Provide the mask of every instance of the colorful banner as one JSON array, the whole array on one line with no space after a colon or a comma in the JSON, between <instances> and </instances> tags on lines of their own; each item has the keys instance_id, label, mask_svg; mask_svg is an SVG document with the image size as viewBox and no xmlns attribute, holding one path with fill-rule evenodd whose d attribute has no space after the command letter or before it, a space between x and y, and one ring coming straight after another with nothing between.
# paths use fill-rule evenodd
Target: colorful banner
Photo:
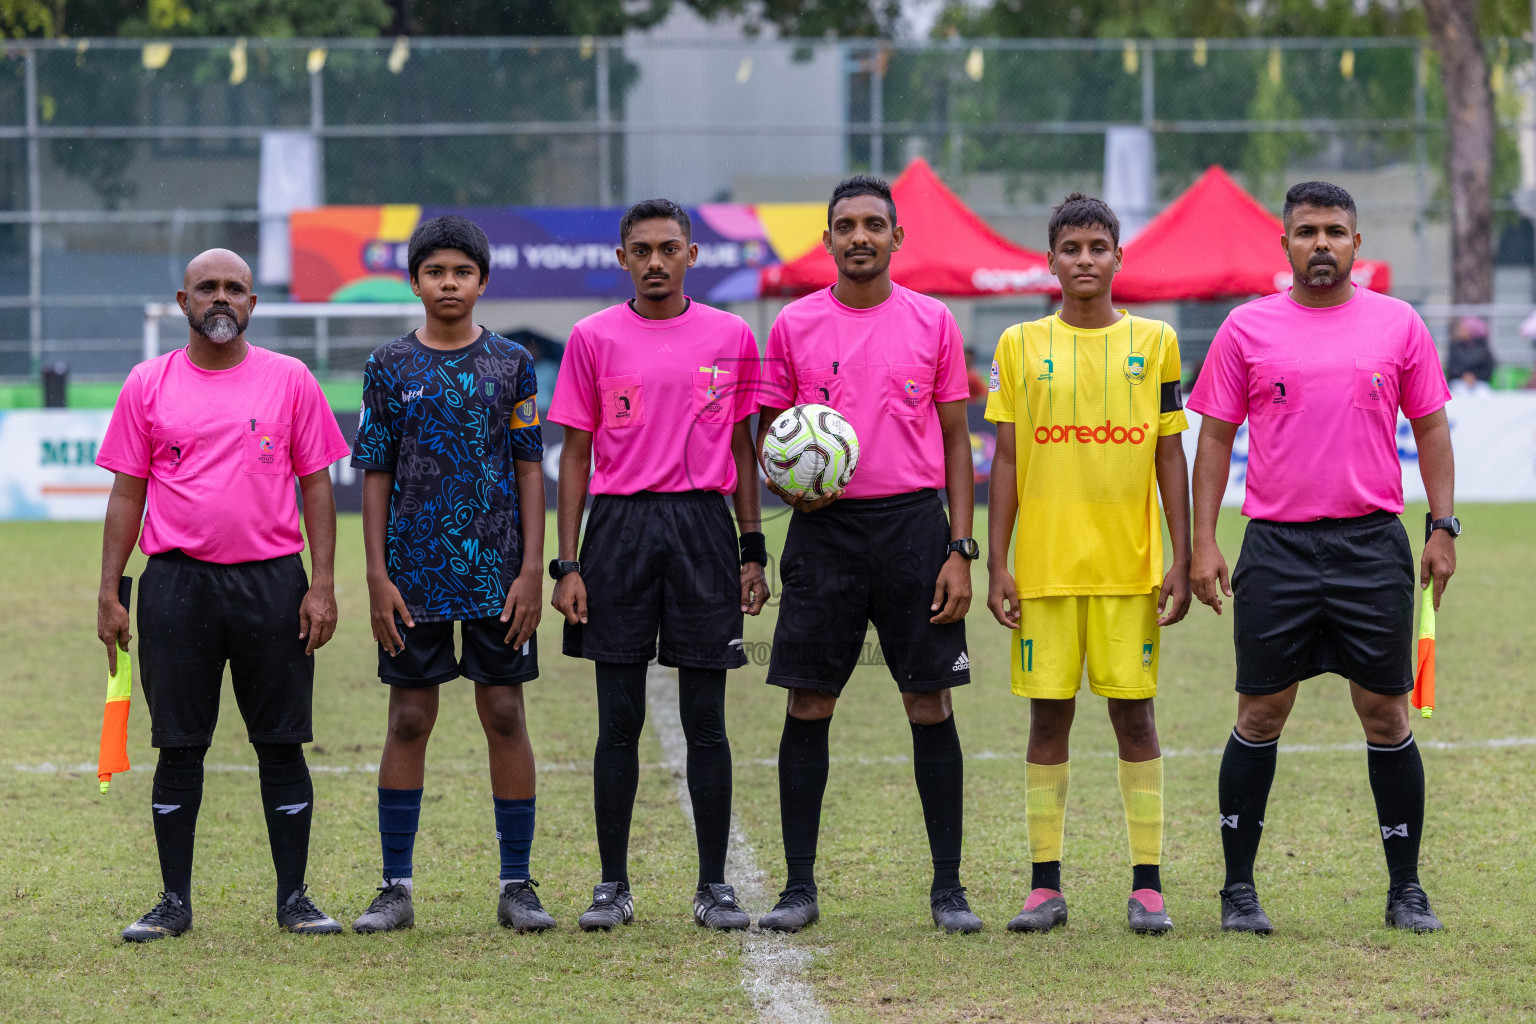
<instances>
[{"instance_id":1,"label":"colorful banner","mask_svg":"<svg viewBox=\"0 0 1536 1024\"><path fill-rule=\"evenodd\" d=\"M474 219L490 240L490 277L485 298L496 299L622 298L633 294L632 283L616 257L618 226L625 208L584 207L564 208L524 207L459 208L409 205L323 207L291 214L292 296L300 302L412 301L407 260L408 239L420 221L452 212ZM692 239L699 247L698 261L688 273L688 293L715 303L757 299L761 269L800 256L819 241L826 214L822 204L750 204L720 203L691 207Z\"/></svg>"}]
</instances>

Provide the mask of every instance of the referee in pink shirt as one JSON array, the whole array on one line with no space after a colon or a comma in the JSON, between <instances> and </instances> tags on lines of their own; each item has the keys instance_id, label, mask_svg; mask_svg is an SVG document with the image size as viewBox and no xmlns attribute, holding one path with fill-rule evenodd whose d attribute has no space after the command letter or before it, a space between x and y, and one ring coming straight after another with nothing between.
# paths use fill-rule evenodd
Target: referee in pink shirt
<instances>
[{"instance_id":1,"label":"referee in pink shirt","mask_svg":"<svg viewBox=\"0 0 1536 1024\"><path fill-rule=\"evenodd\" d=\"M1404 506L1395 428L1399 409L1412 425L1430 510L1417 582L1432 589L1435 606L1454 569L1459 522L1453 514L1453 457L1444 405L1450 398L1431 335L1409 304L1353 285L1349 272L1360 244L1354 199L1343 189L1325 182L1305 182L1286 193L1282 242L1294 273L1291 289L1235 308L1219 331L1187 405L1203 417L1194 474L1194 546L1191 581L1196 597L1220 613L1223 594L1233 597L1238 715L1220 769L1219 804L1226 873L1221 902L1223 929L1268 934L1273 928L1257 897L1253 869L1276 765L1277 744L1303 679L1330 672L1345 676L1367 743L1368 771L1390 878L1385 915L1387 926L1421 932L1441 929L1417 876L1425 793L1423 765L1411 731L1407 696L1413 685L1414 567L1408 538L1399 519ZM1214 535L1237 427L1249 421L1245 516L1251 518L1231 580Z\"/></svg>"},{"instance_id":2,"label":"referee in pink shirt","mask_svg":"<svg viewBox=\"0 0 1536 1024\"><path fill-rule=\"evenodd\" d=\"M969 392L961 335L946 305L891 282L890 263L904 236L888 184L876 178L855 175L834 188L823 242L839 269L836 284L787 305L771 329L764 365L765 397L757 446L784 407L808 403L829 405L848 419L860 439L861 461L845 492L809 501L785 497L794 507L782 557L782 600L766 682L789 690L779 756L780 800L787 880L776 907L759 921L760 928L793 932L819 919L814 870L822 804L829 768L829 733L837 702L864 650L868 626L873 621L884 661L898 687L912 732L914 774L927 828L933 870L929 903L935 925L949 932L979 932L983 922L971 911L960 878L963 814L963 757L951 705L951 689L971 681L963 618L971 600L970 565L980 552L972 533L974 483L965 407ZM948 513L937 494L947 491Z\"/></svg>"},{"instance_id":3,"label":"referee in pink shirt","mask_svg":"<svg viewBox=\"0 0 1536 1024\"><path fill-rule=\"evenodd\" d=\"M126 941L147 941L182 934L192 928L190 885L196 822L203 790L203 761L217 721L224 665L229 663L235 697L257 755L262 800L277 879L277 922L288 931L314 934L341 930L307 895L304 882L314 793L301 745L312 739L313 652L332 638L337 620L333 575L336 518L328 467L350 451L315 379L299 360L247 344L244 333L256 301L248 265L234 252L214 248L192 259L177 299L189 322L189 345L135 366L124 384L96 462L116 474L105 523L97 627L111 667L131 638L128 610L118 601L118 583L136 540L149 558L141 579L138 618L141 676L159 756L152 788L152 817L164 888L159 903L122 933ZM314 579L306 580L294 480L298 478Z\"/></svg>"}]
</instances>

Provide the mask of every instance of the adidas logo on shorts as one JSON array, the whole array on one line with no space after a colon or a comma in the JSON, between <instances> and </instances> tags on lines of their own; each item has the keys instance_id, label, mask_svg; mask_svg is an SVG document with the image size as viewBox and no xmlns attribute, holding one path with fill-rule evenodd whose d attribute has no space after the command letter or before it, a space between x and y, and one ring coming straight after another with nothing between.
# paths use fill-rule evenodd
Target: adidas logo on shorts
<instances>
[{"instance_id":1,"label":"adidas logo on shorts","mask_svg":"<svg viewBox=\"0 0 1536 1024\"><path fill-rule=\"evenodd\" d=\"M970 666L969 660L966 652L962 651L959 656L952 665L952 672L959 672L968 670Z\"/></svg>"}]
</instances>

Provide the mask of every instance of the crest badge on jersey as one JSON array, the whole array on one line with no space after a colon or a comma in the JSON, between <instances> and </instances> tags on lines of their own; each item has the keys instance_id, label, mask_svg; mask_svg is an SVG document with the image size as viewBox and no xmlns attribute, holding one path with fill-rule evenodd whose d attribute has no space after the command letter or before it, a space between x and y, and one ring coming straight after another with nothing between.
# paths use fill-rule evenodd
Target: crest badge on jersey
<instances>
[{"instance_id":1,"label":"crest badge on jersey","mask_svg":"<svg viewBox=\"0 0 1536 1024\"><path fill-rule=\"evenodd\" d=\"M1146 357L1142 354L1133 352L1126 357L1123 369L1126 379L1133 384L1142 383L1146 378Z\"/></svg>"},{"instance_id":2,"label":"crest badge on jersey","mask_svg":"<svg viewBox=\"0 0 1536 1024\"><path fill-rule=\"evenodd\" d=\"M1037 380L1044 381L1051 381L1053 377L1053 360L1049 358L1045 358L1041 360L1042 372L1038 375Z\"/></svg>"},{"instance_id":3,"label":"crest badge on jersey","mask_svg":"<svg viewBox=\"0 0 1536 1024\"><path fill-rule=\"evenodd\" d=\"M993 360L991 365L988 388L989 392L998 392L1000 389L1000 367L997 360Z\"/></svg>"},{"instance_id":4,"label":"crest badge on jersey","mask_svg":"<svg viewBox=\"0 0 1536 1024\"><path fill-rule=\"evenodd\" d=\"M511 425L513 429L518 429L535 426L539 424L537 405L534 397L531 396L517 405L513 411L511 419Z\"/></svg>"}]
</instances>

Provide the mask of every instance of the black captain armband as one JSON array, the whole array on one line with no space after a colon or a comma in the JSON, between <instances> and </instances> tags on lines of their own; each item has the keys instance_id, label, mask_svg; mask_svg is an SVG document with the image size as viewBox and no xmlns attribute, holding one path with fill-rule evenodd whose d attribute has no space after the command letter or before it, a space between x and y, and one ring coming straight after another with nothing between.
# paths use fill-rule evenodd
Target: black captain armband
<instances>
[{"instance_id":1,"label":"black captain armband","mask_svg":"<svg viewBox=\"0 0 1536 1024\"><path fill-rule=\"evenodd\" d=\"M1160 414L1166 414L1181 411L1184 407L1182 393L1181 381L1174 380L1162 383L1161 388L1161 395Z\"/></svg>"},{"instance_id":2,"label":"black captain armband","mask_svg":"<svg viewBox=\"0 0 1536 1024\"><path fill-rule=\"evenodd\" d=\"M766 567L768 560L765 535L761 532L742 533L739 538L740 550L740 564L745 565L753 561Z\"/></svg>"}]
</instances>

